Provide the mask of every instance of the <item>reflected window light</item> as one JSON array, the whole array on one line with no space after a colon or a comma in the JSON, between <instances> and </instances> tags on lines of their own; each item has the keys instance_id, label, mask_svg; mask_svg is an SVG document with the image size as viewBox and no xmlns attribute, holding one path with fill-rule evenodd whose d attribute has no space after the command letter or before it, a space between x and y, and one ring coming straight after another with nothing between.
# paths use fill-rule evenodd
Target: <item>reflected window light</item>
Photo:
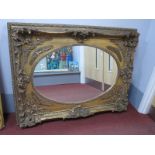
<instances>
[{"instance_id":1,"label":"reflected window light","mask_svg":"<svg viewBox=\"0 0 155 155\"><path fill-rule=\"evenodd\" d=\"M113 70L113 59L111 55L109 53L109 62L108 60L109 63L108 68L110 72Z\"/></svg>"},{"instance_id":2,"label":"reflected window light","mask_svg":"<svg viewBox=\"0 0 155 155\"><path fill-rule=\"evenodd\" d=\"M99 53L98 49L96 47L96 56L95 54L96 60L95 59L96 65L96 69L99 69L99 65L98 61Z\"/></svg>"},{"instance_id":3,"label":"reflected window light","mask_svg":"<svg viewBox=\"0 0 155 155\"><path fill-rule=\"evenodd\" d=\"M96 70L98 67L97 63L98 65L97 60L97 47L96 49Z\"/></svg>"}]
</instances>

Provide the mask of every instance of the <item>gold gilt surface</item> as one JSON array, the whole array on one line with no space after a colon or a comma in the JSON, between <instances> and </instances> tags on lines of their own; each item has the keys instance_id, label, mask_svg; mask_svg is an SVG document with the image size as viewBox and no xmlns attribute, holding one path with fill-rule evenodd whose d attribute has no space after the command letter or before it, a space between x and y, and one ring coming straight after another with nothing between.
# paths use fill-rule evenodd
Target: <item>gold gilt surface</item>
<instances>
[{"instance_id":1,"label":"gold gilt surface","mask_svg":"<svg viewBox=\"0 0 155 155\"><path fill-rule=\"evenodd\" d=\"M3 115L2 107L1 94L0 96L0 128L1 130L4 126L4 122Z\"/></svg>"},{"instance_id":2,"label":"gold gilt surface","mask_svg":"<svg viewBox=\"0 0 155 155\"><path fill-rule=\"evenodd\" d=\"M12 70L12 74L13 80L12 79L15 102L16 110L17 122L20 127L29 127L46 120L60 118L64 119L71 118L86 117L94 114L98 112L109 111L123 111L127 110L128 100L128 92L131 80L133 65L133 57L136 46L138 42L138 37L139 35L136 29L113 28L101 27L87 26L65 25L34 24L10 23L9 22L8 27L10 47L10 54ZM33 86L32 80L33 76L33 72L36 65L40 60L42 58L52 51L66 46L70 46L73 45L86 45L96 47L105 51L113 56L118 66L118 73L117 80L114 86L107 92L94 99L80 103L76 104L68 104L60 103L55 101L49 100L38 94L35 90Z\"/></svg>"}]
</instances>

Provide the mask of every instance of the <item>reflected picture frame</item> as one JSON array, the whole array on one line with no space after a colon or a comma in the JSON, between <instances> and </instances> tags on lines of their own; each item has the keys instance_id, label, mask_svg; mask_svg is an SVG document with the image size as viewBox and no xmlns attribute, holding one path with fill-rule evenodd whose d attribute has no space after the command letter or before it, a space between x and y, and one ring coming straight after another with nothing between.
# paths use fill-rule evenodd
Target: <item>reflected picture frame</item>
<instances>
[{"instance_id":1,"label":"reflected picture frame","mask_svg":"<svg viewBox=\"0 0 155 155\"><path fill-rule=\"evenodd\" d=\"M1 93L0 96L0 129L4 128L4 120L3 113L2 106Z\"/></svg>"},{"instance_id":2,"label":"reflected picture frame","mask_svg":"<svg viewBox=\"0 0 155 155\"><path fill-rule=\"evenodd\" d=\"M9 44L10 48L10 53L11 67L13 80L12 80L15 104L16 110L17 124L21 127L30 127L47 120L56 119L65 119L82 117L86 117L94 114L100 112L107 111L118 112L127 110L128 100L128 92L132 76L133 64L134 52L138 42L138 38L139 34L136 29L103 27L91 26L68 25L46 24L13 23L8 23ZM58 49L69 46L73 46L75 45L83 45L95 47L107 52L114 58L117 64L118 68L118 73L116 82L114 86L109 90L103 94L94 99L88 100L90 101L80 102L76 104L66 104L45 98L35 91L33 84L33 74L36 64L44 57L51 52Z\"/></svg>"}]
</instances>

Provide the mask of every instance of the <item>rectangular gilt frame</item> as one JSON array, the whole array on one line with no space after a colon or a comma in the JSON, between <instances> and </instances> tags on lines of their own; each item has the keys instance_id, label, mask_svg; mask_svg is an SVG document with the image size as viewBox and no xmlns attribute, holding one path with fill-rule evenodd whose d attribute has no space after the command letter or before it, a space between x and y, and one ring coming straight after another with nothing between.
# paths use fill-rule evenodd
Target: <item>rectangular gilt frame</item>
<instances>
[{"instance_id":1,"label":"rectangular gilt frame","mask_svg":"<svg viewBox=\"0 0 155 155\"><path fill-rule=\"evenodd\" d=\"M17 122L20 127L29 127L46 120L60 118L66 119L67 118L71 118L86 117L94 114L98 112L107 111L123 111L127 110L128 100L128 91L131 80L133 65L133 55L137 44L139 35L136 29L114 28L102 27L88 26L66 25L33 24L15 23L9 23L8 26L9 37L10 47L10 54L12 71L14 99L15 99L16 109ZM118 68L118 73L117 80L114 86L106 93L94 99L80 103L76 104L69 104L59 103L55 101L48 100L37 93L34 89L32 82L32 77L34 69L39 60L45 56L50 52L57 49L67 46L76 45L86 45L96 47L101 49L112 55L116 61Z\"/></svg>"},{"instance_id":2,"label":"rectangular gilt frame","mask_svg":"<svg viewBox=\"0 0 155 155\"><path fill-rule=\"evenodd\" d=\"M1 93L0 95L0 128L1 130L4 126L4 122L3 113L2 106Z\"/></svg>"}]
</instances>

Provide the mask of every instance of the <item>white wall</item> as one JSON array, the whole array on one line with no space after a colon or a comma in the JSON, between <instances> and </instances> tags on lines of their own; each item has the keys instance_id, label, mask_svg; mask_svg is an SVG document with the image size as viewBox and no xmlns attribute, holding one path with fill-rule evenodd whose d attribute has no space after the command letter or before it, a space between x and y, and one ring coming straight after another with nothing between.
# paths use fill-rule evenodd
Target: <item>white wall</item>
<instances>
[{"instance_id":1,"label":"white wall","mask_svg":"<svg viewBox=\"0 0 155 155\"><path fill-rule=\"evenodd\" d=\"M143 46L146 46L144 47L145 51L142 54L141 66L139 67L141 71L139 71L140 73L139 72L140 76L139 74L140 79L138 80L137 78L136 82L139 83L140 89L144 92L148 83L148 81L153 70L153 68L155 65L155 20L151 20L153 21L150 21L150 23L146 36L146 38L144 38L145 41ZM141 50L140 48L139 50Z\"/></svg>"},{"instance_id":2,"label":"white wall","mask_svg":"<svg viewBox=\"0 0 155 155\"><path fill-rule=\"evenodd\" d=\"M64 20L0 20L0 68L2 81L2 85L0 89L0 91L6 94L12 94L12 89L10 63L8 44L7 23L8 22L39 23L47 23L68 24L88 25L103 26L117 27L132 28L137 28L140 35L139 44L136 51L135 56L134 67L132 84L143 93L145 91L148 81L150 75L154 65L155 65L155 54L154 50L155 46L154 41L155 33L154 29L155 25L155 20L66 20L62 19ZM9 106L13 106L10 102L9 104L8 102Z\"/></svg>"},{"instance_id":3,"label":"white wall","mask_svg":"<svg viewBox=\"0 0 155 155\"><path fill-rule=\"evenodd\" d=\"M73 56L74 60L73 58L74 61L78 61L79 65L80 77L80 81L81 83L85 83L85 72L84 68L85 70L84 65L85 67L84 62L84 46L74 46L73 49Z\"/></svg>"}]
</instances>

